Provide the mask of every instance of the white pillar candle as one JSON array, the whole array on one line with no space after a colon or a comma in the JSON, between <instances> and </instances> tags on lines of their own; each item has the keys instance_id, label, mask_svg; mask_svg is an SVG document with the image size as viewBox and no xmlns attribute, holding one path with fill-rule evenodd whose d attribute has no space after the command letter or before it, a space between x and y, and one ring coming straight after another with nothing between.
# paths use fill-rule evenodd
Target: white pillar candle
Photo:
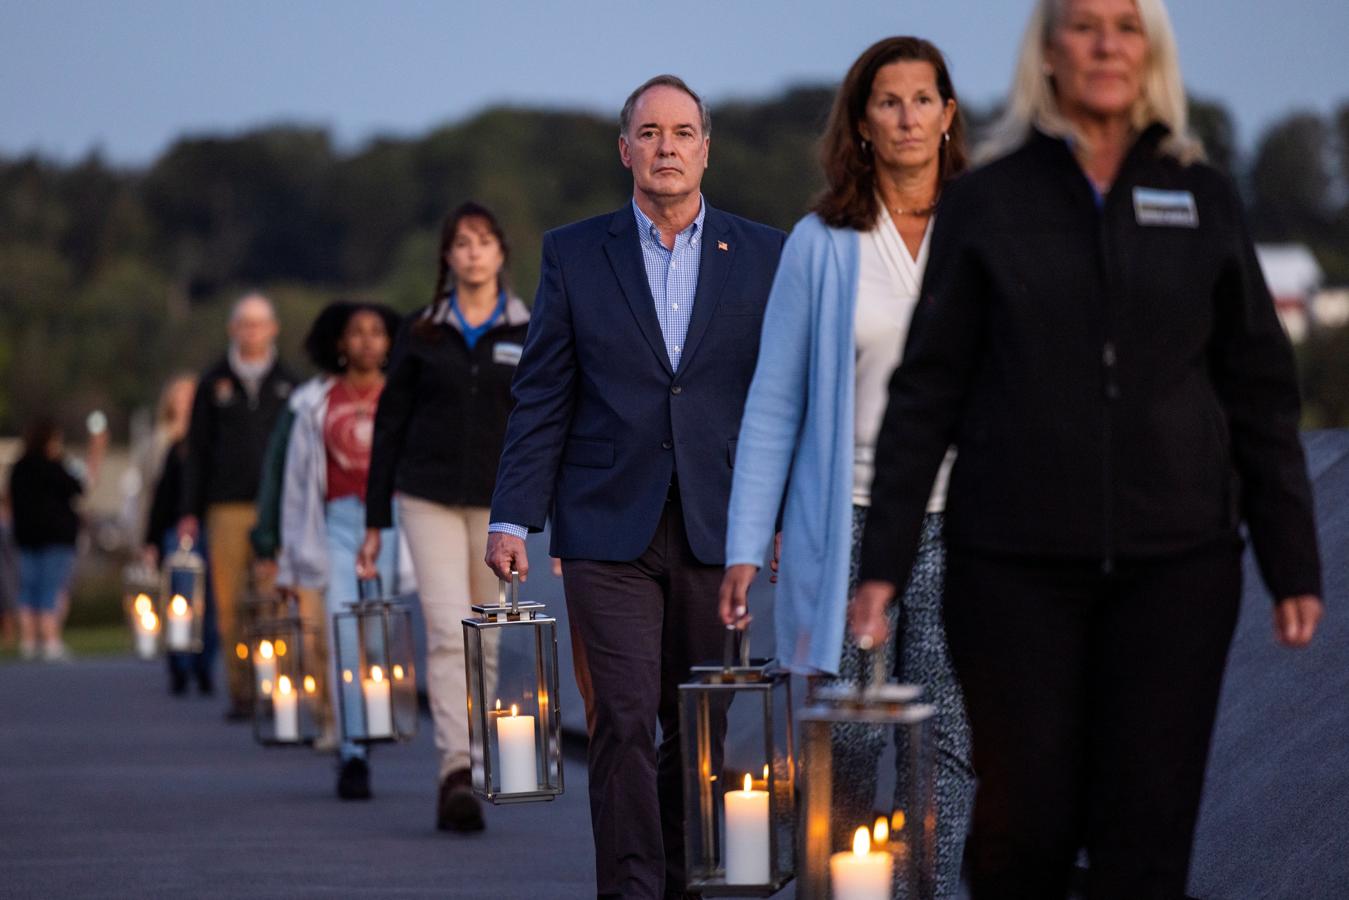
<instances>
[{"instance_id":1,"label":"white pillar candle","mask_svg":"<svg viewBox=\"0 0 1349 900\"><path fill-rule=\"evenodd\" d=\"M259 696L266 696L274 691L277 666L275 648L272 642L264 639L260 641L253 654L253 664L255 676L255 684Z\"/></svg>"},{"instance_id":2,"label":"white pillar candle","mask_svg":"<svg viewBox=\"0 0 1349 900\"><path fill-rule=\"evenodd\" d=\"M169 604L166 631L166 644L169 649L175 651L190 651L192 647L192 611L184 596L175 594Z\"/></svg>"},{"instance_id":3,"label":"white pillar candle","mask_svg":"<svg viewBox=\"0 0 1349 900\"><path fill-rule=\"evenodd\" d=\"M378 665L370 667L370 678L363 680L363 692L365 704L366 737L372 738L393 737L390 682L384 677L382 669Z\"/></svg>"},{"instance_id":4,"label":"white pillar candle","mask_svg":"<svg viewBox=\"0 0 1349 900\"><path fill-rule=\"evenodd\" d=\"M143 659L152 659L155 655L159 626L158 619L153 612L148 610L135 618L135 627L136 649L139 656Z\"/></svg>"},{"instance_id":5,"label":"white pillar candle","mask_svg":"<svg viewBox=\"0 0 1349 900\"><path fill-rule=\"evenodd\" d=\"M512 705L510 715L503 715L496 718L502 794L537 791L539 787L537 771L535 717L518 715L518 706Z\"/></svg>"},{"instance_id":6,"label":"white pillar candle","mask_svg":"<svg viewBox=\"0 0 1349 900\"><path fill-rule=\"evenodd\" d=\"M767 790L754 790L750 774L745 774L743 790L729 791L724 795L725 823L725 879L727 884L767 884L770 880L769 796Z\"/></svg>"},{"instance_id":7,"label":"white pillar candle","mask_svg":"<svg viewBox=\"0 0 1349 900\"><path fill-rule=\"evenodd\" d=\"M277 686L272 696L274 716L275 739L279 741L297 741L299 737L298 714L298 696L288 676L282 675L277 681Z\"/></svg>"},{"instance_id":8,"label":"white pillar candle","mask_svg":"<svg viewBox=\"0 0 1349 900\"><path fill-rule=\"evenodd\" d=\"M870 837L865 826L856 831L852 850L833 854L830 860L830 874L832 900L890 900L894 861L890 852L874 852L870 850Z\"/></svg>"}]
</instances>

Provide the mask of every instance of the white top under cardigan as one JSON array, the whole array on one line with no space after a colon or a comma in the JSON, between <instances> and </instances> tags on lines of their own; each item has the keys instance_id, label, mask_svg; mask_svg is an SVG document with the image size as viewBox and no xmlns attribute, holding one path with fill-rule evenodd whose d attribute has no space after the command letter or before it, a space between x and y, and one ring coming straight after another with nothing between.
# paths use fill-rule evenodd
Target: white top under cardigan
<instances>
[{"instance_id":1,"label":"white top under cardigan","mask_svg":"<svg viewBox=\"0 0 1349 900\"><path fill-rule=\"evenodd\" d=\"M857 294L854 316L855 380L854 452L852 501L855 506L869 507L874 468L875 445L887 403L889 381L901 359L909 326L920 292L934 218L929 221L916 257L911 255L883 202L874 228L859 234ZM954 454L949 453L933 485L927 512L943 511L948 478Z\"/></svg>"}]
</instances>

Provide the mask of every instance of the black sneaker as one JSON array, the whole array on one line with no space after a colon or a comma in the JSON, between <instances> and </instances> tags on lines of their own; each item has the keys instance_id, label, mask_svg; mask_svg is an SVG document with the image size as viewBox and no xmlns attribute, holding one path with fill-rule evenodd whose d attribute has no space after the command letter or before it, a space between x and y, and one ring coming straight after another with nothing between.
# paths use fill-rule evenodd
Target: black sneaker
<instances>
[{"instance_id":1,"label":"black sneaker","mask_svg":"<svg viewBox=\"0 0 1349 900\"><path fill-rule=\"evenodd\" d=\"M442 831L463 832L475 832L484 830L485 824L480 803L472 789L471 775L468 769L461 769L450 773L442 781L439 791L437 809L437 828Z\"/></svg>"},{"instance_id":2,"label":"black sneaker","mask_svg":"<svg viewBox=\"0 0 1349 900\"><path fill-rule=\"evenodd\" d=\"M368 764L364 759L352 758L344 761L340 764L337 786L337 796L344 800L351 800L370 799L372 795L370 784L370 772Z\"/></svg>"}]
</instances>

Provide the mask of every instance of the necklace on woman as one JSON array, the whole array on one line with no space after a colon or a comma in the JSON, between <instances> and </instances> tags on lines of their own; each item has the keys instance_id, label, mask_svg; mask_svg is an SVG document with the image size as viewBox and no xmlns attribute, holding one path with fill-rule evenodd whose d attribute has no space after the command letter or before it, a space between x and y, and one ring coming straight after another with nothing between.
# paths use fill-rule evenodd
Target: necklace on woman
<instances>
[{"instance_id":1,"label":"necklace on woman","mask_svg":"<svg viewBox=\"0 0 1349 900\"><path fill-rule=\"evenodd\" d=\"M892 217L897 218L904 216L924 217L932 215L935 211L938 205L940 198L939 194L931 204L925 207L912 209L904 209L892 207L888 207Z\"/></svg>"}]
</instances>

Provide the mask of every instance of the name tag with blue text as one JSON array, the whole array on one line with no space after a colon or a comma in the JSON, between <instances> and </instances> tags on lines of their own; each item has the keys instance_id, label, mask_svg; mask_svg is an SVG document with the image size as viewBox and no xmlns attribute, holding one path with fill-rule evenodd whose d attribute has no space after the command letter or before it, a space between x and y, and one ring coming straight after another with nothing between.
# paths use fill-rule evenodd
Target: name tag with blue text
<instances>
[{"instance_id":1,"label":"name tag with blue text","mask_svg":"<svg viewBox=\"0 0 1349 900\"><path fill-rule=\"evenodd\" d=\"M1132 191L1137 225L1143 226L1154 226L1198 228L1197 208L1193 194L1189 191L1179 190L1166 190L1140 187L1135 187Z\"/></svg>"},{"instance_id":2,"label":"name tag with blue text","mask_svg":"<svg viewBox=\"0 0 1349 900\"><path fill-rule=\"evenodd\" d=\"M522 356L522 345L517 343L498 343L493 348L493 363L517 366Z\"/></svg>"}]
</instances>

